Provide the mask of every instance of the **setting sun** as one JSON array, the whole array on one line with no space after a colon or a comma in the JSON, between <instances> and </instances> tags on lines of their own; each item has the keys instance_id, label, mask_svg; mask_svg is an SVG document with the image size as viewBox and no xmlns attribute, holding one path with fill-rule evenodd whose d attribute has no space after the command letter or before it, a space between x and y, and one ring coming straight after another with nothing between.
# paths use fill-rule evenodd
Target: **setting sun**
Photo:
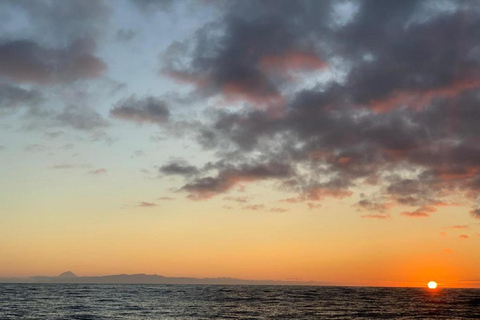
<instances>
[{"instance_id":1,"label":"setting sun","mask_svg":"<svg viewBox=\"0 0 480 320\"><path fill-rule=\"evenodd\" d=\"M436 289L437 287L437 283L434 281L430 281L427 285L429 289Z\"/></svg>"}]
</instances>

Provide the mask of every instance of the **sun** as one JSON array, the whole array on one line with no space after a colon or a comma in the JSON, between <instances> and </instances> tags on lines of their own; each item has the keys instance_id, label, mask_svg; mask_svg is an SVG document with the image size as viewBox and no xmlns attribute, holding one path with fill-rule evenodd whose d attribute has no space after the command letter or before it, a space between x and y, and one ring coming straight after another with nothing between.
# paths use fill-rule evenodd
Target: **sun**
<instances>
[{"instance_id":1,"label":"sun","mask_svg":"<svg viewBox=\"0 0 480 320\"><path fill-rule=\"evenodd\" d=\"M436 289L437 287L437 283L434 281L429 281L427 285L429 289Z\"/></svg>"}]
</instances>

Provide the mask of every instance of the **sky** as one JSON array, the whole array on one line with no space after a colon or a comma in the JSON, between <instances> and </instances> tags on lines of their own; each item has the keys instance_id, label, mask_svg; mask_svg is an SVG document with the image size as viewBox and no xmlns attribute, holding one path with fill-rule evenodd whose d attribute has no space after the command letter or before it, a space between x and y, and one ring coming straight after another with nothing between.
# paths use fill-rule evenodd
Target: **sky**
<instances>
[{"instance_id":1,"label":"sky","mask_svg":"<svg viewBox=\"0 0 480 320\"><path fill-rule=\"evenodd\" d=\"M445 287L480 287L480 5L478 1L417 0L350 1L218 0L91 0L1 0L0 9L0 277L54 276L68 270L83 276L129 273L145 273L172 276L314 281L333 285L423 286L432 279Z\"/></svg>"}]
</instances>

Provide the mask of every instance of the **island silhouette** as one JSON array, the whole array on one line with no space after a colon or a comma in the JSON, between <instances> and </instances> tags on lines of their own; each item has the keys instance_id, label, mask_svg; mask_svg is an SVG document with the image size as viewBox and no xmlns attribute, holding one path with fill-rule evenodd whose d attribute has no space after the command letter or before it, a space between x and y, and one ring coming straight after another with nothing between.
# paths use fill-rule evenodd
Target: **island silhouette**
<instances>
[{"instance_id":1,"label":"island silhouette","mask_svg":"<svg viewBox=\"0 0 480 320\"><path fill-rule=\"evenodd\" d=\"M240 279L227 277L209 278L179 277L168 277L156 274L122 274L99 276L78 276L74 273L70 271L66 271L57 276L35 276L24 278L0 278L0 283L74 283L97 284L189 284L193 285L197 284L226 285L309 285L313 286L324 285L329 285L329 283L323 282L292 280L294 281L278 280L258 280Z\"/></svg>"}]
</instances>

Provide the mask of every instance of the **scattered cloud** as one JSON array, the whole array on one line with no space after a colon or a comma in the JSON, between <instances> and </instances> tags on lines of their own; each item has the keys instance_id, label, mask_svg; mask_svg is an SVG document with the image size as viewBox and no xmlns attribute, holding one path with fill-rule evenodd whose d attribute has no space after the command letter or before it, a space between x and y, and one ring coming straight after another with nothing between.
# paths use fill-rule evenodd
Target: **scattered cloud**
<instances>
[{"instance_id":1,"label":"scattered cloud","mask_svg":"<svg viewBox=\"0 0 480 320\"><path fill-rule=\"evenodd\" d=\"M240 203L245 203L249 202L249 197L247 196L228 196L223 198L225 200Z\"/></svg>"},{"instance_id":2,"label":"scattered cloud","mask_svg":"<svg viewBox=\"0 0 480 320\"><path fill-rule=\"evenodd\" d=\"M107 173L107 169L101 168L99 169L91 170L87 173L94 175L100 175L105 174Z\"/></svg>"},{"instance_id":3,"label":"scattered cloud","mask_svg":"<svg viewBox=\"0 0 480 320\"><path fill-rule=\"evenodd\" d=\"M425 217L429 217L431 213L438 211L435 209L437 208L424 206L414 211L405 211L401 213L401 215L409 217L418 218Z\"/></svg>"},{"instance_id":4,"label":"scattered cloud","mask_svg":"<svg viewBox=\"0 0 480 320\"><path fill-rule=\"evenodd\" d=\"M157 198L157 200L162 201L171 201L175 199L171 197L162 196L164 197L161 197Z\"/></svg>"},{"instance_id":5,"label":"scattered cloud","mask_svg":"<svg viewBox=\"0 0 480 320\"><path fill-rule=\"evenodd\" d=\"M64 131L56 130L58 131L53 131L45 132L44 134L47 138L54 139L61 136L65 135L65 133Z\"/></svg>"},{"instance_id":6,"label":"scattered cloud","mask_svg":"<svg viewBox=\"0 0 480 320\"><path fill-rule=\"evenodd\" d=\"M383 220L391 218L390 217L390 215L386 214L366 214L361 216L362 218L373 219Z\"/></svg>"},{"instance_id":7,"label":"scattered cloud","mask_svg":"<svg viewBox=\"0 0 480 320\"><path fill-rule=\"evenodd\" d=\"M143 201L139 203L138 206L139 207L146 207L146 208L150 207L154 207L158 206L157 204L150 202L143 202Z\"/></svg>"},{"instance_id":8,"label":"scattered cloud","mask_svg":"<svg viewBox=\"0 0 480 320\"><path fill-rule=\"evenodd\" d=\"M64 163L62 164L56 164L50 167L53 169L63 170L67 169L86 168L92 167L91 166L90 164L74 163Z\"/></svg>"},{"instance_id":9,"label":"scattered cloud","mask_svg":"<svg viewBox=\"0 0 480 320\"><path fill-rule=\"evenodd\" d=\"M261 204L258 204L254 205L248 205L241 208L244 210L251 210L253 211L262 210L266 207L265 206Z\"/></svg>"},{"instance_id":10,"label":"scattered cloud","mask_svg":"<svg viewBox=\"0 0 480 320\"><path fill-rule=\"evenodd\" d=\"M467 229L468 227L468 225L454 225L447 228L451 229Z\"/></svg>"},{"instance_id":11,"label":"scattered cloud","mask_svg":"<svg viewBox=\"0 0 480 320\"><path fill-rule=\"evenodd\" d=\"M272 162L265 164L245 164L238 166L233 166L220 164L216 166L218 173L215 177L199 177L184 185L180 190L188 192L191 199L198 200L204 200L226 192L239 184L265 180L286 178L290 176L291 168L287 165L276 162Z\"/></svg>"},{"instance_id":12,"label":"scattered cloud","mask_svg":"<svg viewBox=\"0 0 480 320\"><path fill-rule=\"evenodd\" d=\"M151 123L161 125L165 124L169 120L170 111L164 102L154 97L148 97L139 99L133 95L128 98L118 101L112 110L110 110L110 115L115 118L124 120L140 124Z\"/></svg>"},{"instance_id":13,"label":"scattered cloud","mask_svg":"<svg viewBox=\"0 0 480 320\"><path fill-rule=\"evenodd\" d=\"M307 203L308 208L310 209L314 209L321 208L322 206L322 204L320 203L314 203L311 202Z\"/></svg>"},{"instance_id":14,"label":"scattered cloud","mask_svg":"<svg viewBox=\"0 0 480 320\"><path fill-rule=\"evenodd\" d=\"M160 167L159 169L160 173L162 173L168 175L174 175L189 176L197 174L200 171L197 167L186 164L188 163L180 162L171 162L171 163Z\"/></svg>"}]
</instances>

